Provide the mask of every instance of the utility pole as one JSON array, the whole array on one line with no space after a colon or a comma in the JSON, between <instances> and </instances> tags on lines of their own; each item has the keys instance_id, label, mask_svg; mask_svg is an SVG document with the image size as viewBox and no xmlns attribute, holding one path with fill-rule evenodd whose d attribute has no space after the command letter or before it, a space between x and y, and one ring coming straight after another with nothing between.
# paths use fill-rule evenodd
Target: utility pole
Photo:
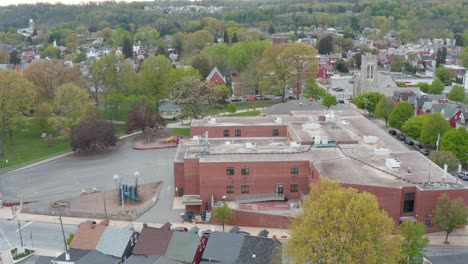
<instances>
[{"instance_id":1,"label":"utility pole","mask_svg":"<svg viewBox=\"0 0 468 264\"><path fill-rule=\"evenodd\" d=\"M61 214L60 207L56 207L58 208L59 216L60 223L62 231L63 238L65 250L65 254L66 253L68 252L68 248L65 235L63 226Z\"/></svg>"},{"instance_id":2,"label":"utility pole","mask_svg":"<svg viewBox=\"0 0 468 264\"><path fill-rule=\"evenodd\" d=\"M24 247L22 238L21 225L19 219L19 217L17 217L18 229L20 240L21 247L21 251L22 251Z\"/></svg>"}]
</instances>

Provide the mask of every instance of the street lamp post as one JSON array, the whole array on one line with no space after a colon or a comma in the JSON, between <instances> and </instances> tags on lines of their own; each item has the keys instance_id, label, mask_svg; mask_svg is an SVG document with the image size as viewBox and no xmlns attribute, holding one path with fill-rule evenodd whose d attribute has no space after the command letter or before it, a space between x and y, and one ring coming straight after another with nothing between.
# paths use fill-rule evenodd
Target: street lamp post
<instances>
[{"instance_id":1,"label":"street lamp post","mask_svg":"<svg viewBox=\"0 0 468 264\"><path fill-rule=\"evenodd\" d=\"M117 193L119 189L118 187L118 184L119 176L117 175L113 175L113 179L115 182L116 188Z\"/></svg>"}]
</instances>

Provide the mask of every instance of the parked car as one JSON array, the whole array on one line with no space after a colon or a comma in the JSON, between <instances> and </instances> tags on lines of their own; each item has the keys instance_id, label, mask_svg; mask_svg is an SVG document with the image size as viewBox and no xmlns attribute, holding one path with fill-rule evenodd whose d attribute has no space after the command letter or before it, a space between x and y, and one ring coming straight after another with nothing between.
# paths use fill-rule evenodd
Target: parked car
<instances>
[{"instance_id":1,"label":"parked car","mask_svg":"<svg viewBox=\"0 0 468 264\"><path fill-rule=\"evenodd\" d=\"M343 92L344 90L344 89L336 87L337 88L333 88L332 90L338 92Z\"/></svg>"},{"instance_id":2,"label":"parked car","mask_svg":"<svg viewBox=\"0 0 468 264\"><path fill-rule=\"evenodd\" d=\"M183 221L191 222L195 217L195 213L193 212L189 212L191 211L187 212L181 213L181 218L182 216Z\"/></svg>"},{"instance_id":3,"label":"parked car","mask_svg":"<svg viewBox=\"0 0 468 264\"><path fill-rule=\"evenodd\" d=\"M182 232L188 232L188 228L184 227L176 227L172 229L173 231Z\"/></svg>"},{"instance_id":4,"label":"parked car","mask_svg":"<svg viewBox=\"0 0 468 264\"><path fill-rule=\"evenodd\" d=\"M338 103L343 104L346 102L342 99L340 99L339 98Z\"/></svg>"},{"instance_id":5,"label":"parked car","mask_svg":"<svg viewBox=\"0 0 468 264\"><path fill-rule=\"evenodd\" d=\"M455 174L461 179L467 181L468 179L468 172L462 171Z\"/></svg>"},{"instance_id":6,"label":"parked car","mask_svg":"<svg viewBox=\"0 0 468 264\"><path fill-rule=\"evenodd\" d=\"M405 140L405 144L410 145L410 146L414 145L414 141L408 138Z\"/></svg>"},{"instance_id":7,"label":"parked car","mask_svg":"<svg viewBox=\"0 0 468 264\"><path fill-rule=\"evenodd\" d=\"M406 140L406 136L405 136L401 134L400 134L396 136L397 139L401 141L405 141Z\"/></svg>"},{"instance_id":8,"label":"parked car","mask_svg":"<svg viewBox=\"0 0 468 264\"><path fill-rule=\"evenodd\" d=\"M394 129L390 130L389 129L388 133L393 136L396 136L397 134L396 130L392 130Z\"/></svg>"},{"instance_id":9,"label":"parked car","mask_svg":"<svg viewBox=\"0 0 468 264\"><path fill-rule=\"evenodd\" d=\"M430 151L426 149L422 148L418 150L420 151L419 152L424 155L426 155L426 156L430 154Z\"/></svg>"}]
</instances>

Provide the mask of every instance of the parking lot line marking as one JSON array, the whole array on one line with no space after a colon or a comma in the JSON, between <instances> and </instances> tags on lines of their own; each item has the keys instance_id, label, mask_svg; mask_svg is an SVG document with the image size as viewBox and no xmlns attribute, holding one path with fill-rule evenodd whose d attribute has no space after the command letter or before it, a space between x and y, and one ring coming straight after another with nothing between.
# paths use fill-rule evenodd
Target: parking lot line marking
<instances>
[{"instance_id":1,"label":"parking lot line marking","mask_svg":"<svg viewBox=\"0 0 468 264\"><path fill-rule=\"evenodd\" d=\"M30 222L26 224L22 226L21 225L21 229L22 229L33 223L34 222ZM17 232L20 230L18 229L15 231Z\"/></svg>"}]
</instances>

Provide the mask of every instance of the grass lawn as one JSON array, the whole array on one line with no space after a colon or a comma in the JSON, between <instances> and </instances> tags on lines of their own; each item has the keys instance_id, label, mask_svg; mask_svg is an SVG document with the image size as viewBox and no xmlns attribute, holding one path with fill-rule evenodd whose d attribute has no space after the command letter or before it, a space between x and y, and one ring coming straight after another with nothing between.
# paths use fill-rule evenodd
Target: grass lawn
<instances>
[{"instance_id":1,"label":"grass lawn","mask_svg":"<svg viewBox=\"0 0 468 264\"><path fill-rule=\"evenodd\" d=\"M4 172L4 168L14 168L36 161L46 159L52 156L70 151L70 145L69 141L55 141L48 143L43 139L41 137L41 132L36 123L29 120L29 126L19 127L14 133L14 145L10 145L10 140L7 134L4 140L4 148L5 156L0 158L0 173Z\"/></svg>"},{"instance_id":2,"label":"grass lawn","mask_svg":"<svg viewBox=\"0 0 468 264\"><path fill-rule=\"evenodd\" d=\"M246 112L241 112L232 114L224 115L225 116L231 117L232 115L232 117L247 116L258 116L260 115L260 111L250 111Z\"/></svg>"},{"instance_id":3,"label":"grass lawn","mask_svg":"<svg viewBox=\"0 0 468 264\"><path fill-rule=\"evenodd\" d=\"M115 135L118 137L120 137L128 134L126 132L127 126L123 124L116 124Z\"/></svg>"},{"instance_id":4,"label":"grass lawn","mask_svg":"<svg viewBox=\"0 0 468 264\"><path fill-rule=\"evenodd\" d=\"M170 131L176 135L182 135L188 137L190 136L190 128L171 128Z\"/></svg>"}]
</instances>

